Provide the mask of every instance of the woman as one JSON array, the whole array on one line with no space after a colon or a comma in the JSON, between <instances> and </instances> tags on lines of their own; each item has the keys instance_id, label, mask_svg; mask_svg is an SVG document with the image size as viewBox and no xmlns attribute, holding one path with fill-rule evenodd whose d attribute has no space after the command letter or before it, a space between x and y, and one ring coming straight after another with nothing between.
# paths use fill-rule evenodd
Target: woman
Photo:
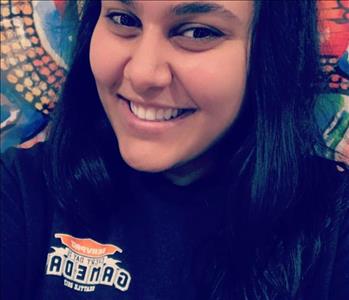
<instances>
[{"instance_id":1,"label":"woman","mask_svg":"<svg viewBox=\"0 0 349 300\"><path fill-rule=\"evenodd\" d=\"M348 298L348 222L345 216L348 209L347 173L338 173L334 163L316 157L311 149L319 140L312 113L317 90L318 73L317 28L315 3L310 1L121 1L88 1L82 21L76 55L67 79L48 142L29 151L11 151L4 160L3 250L4 294L7 299L115 299L344 299Z\"/></svg>"}]
</instances>

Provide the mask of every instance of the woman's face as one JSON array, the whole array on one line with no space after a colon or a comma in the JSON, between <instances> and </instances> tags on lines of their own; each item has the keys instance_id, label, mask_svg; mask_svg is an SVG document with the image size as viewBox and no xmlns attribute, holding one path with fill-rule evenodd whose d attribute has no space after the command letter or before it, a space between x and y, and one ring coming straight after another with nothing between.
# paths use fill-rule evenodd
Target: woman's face
<instances>
[{"instance_id":1,"label":"woman's face","mask_svg":"<svg viewBox=\"0 0 349 300\"><path fill-rule=\"evenodd\" d=\"M244 94L248 64L250 33L250 25L253 13L253 1L163 1L102 0L101 13L92 37L90 52L90 61L100 98L117 138L121 154L126 163L137 170L155 172L171 169L193 159L213 145L230 127L238 115Z\"/></svg>"}]
</instances>

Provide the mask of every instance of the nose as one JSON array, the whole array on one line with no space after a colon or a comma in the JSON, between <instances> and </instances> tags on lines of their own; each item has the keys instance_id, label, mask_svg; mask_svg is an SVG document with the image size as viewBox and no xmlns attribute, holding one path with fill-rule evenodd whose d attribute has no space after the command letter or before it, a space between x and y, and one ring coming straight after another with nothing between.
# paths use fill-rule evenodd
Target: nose
<instances>
[{"instance_id":1,"label":"nose","mask_svg":"<svg viewBox=\"0 0 349 300\"><path fill-rule=\"evenodd\" d=\"M143 33L143 35L137 38L131 48L130 55L124 69L124 78L129 81L133 89L136 93L144 95L149 91L161 90L170 84L172 80L172 72L167 57L167 49L163 46L161 41L157 38L155 33L150 32L147 34Z\"/></svg>"}]
</instances>

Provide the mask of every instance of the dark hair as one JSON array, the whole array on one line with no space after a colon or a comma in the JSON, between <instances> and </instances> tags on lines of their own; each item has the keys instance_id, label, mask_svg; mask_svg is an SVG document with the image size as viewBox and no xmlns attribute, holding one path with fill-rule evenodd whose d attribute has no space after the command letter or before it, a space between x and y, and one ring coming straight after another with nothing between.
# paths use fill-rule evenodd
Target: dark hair
<instances>
[{"instance_id":1,"label":"dark hair","mask_svg":"<svg viewBox=\"0 0 349 300\"><path fill-rule=\"evenodd\" d=\"M224 138L224 159L228 162L227 173L233 180L227 189L236 196L228 203L226 228L217 238L222 245L216 252L211 266L204 264L209 269L201 280L207 285L201 299L290 299L297 296L321 248L319 235L335 208L326 203L317 203L303 199L317 197L311 194L317 182L315 174L316 167L310 158L313 146L318 140L318 132L313 119L313 108L316 97L319 67L316 1L270 1L255 1L255 9L249 71L244 106L238 119ZM47 157L47 181L62 208L67 212L80 212L70 215L71 220L81 217L87 229L91 226L86 219L98 217L99 213L91 201L99 201L100 211L105 211L112 202L107 200L113 189L111 178L121 186L124 164L118 151L117 140L100 103L89 62L89 42L100 12L100 1L86 1L80 28L75 56L62 93L48 140L49 150ZM237 147L230 139L240 140ZM292 223L293 217L297 215L297 224ZM310 179L305 184L304 178Z\"/></svg>"}]
</instances>

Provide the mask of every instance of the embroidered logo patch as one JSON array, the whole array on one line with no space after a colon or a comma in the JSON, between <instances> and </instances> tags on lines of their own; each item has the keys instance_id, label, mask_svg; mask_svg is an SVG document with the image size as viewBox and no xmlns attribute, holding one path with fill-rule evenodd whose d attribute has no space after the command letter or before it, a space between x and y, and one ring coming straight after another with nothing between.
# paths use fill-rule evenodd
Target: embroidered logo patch
<instances>
[{"instance_id":1,"label":"embroidered logo patch","mask_svg":"<svg viewBox=\"0 0 349 300\"><path fill-rule=\"evenodd\" d=\"M64 278L64 285L72 289L83 292L91 292L95 291L97 285L101 285L113 287L121 291L127 291L131 280L129 272L117 265L122 261L109 257L117 253L122 253L122 249L114 245L108 244L101 244L91 239L79 239L67 234L60 234L55 234L55 238L61 239L62 247L51 247L54 251L48 254L46 266L46 275L60 276Z\"/></svg>"}]
</instances>

